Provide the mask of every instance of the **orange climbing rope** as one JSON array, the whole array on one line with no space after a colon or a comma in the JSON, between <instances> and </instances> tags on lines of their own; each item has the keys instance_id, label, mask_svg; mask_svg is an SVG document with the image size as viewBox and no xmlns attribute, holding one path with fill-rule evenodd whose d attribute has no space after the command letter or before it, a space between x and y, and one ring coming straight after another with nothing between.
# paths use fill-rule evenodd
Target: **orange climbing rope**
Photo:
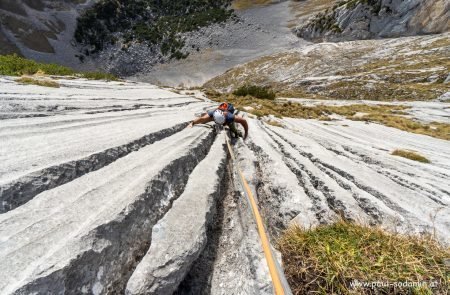
<instances>
[{"instance_id":1,"label":"orange climbing rope","mask_svg":"<svg viewBox=\"0 0 450 295\"><path fill-rule=\"evenodd\" d=\"M245 194L250 205L257 227L258 232L261 242L264 254L269 270L271 277L274 290L274 294L279 295L288 295L292 294L289 286L283 272L281 268L276 260L267 235L262 218L261 217L256 200L242 172L239 167L236 163L236 159L234 153L230 144L228 136L225 136L227 146L235 167Z\"/></svg>"}]
</instances>

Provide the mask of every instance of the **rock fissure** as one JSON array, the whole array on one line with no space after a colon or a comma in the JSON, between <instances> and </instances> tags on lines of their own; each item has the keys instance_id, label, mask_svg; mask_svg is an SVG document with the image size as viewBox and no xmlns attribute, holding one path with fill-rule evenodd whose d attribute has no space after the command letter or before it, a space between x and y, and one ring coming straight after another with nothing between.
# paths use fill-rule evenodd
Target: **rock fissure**
<instances>
[{"instance_id":1,"label":"rock fissure","mask_svg":"<svg viewBox=\"0 0 450 295\"><path fill-rule=\"evenodd\" d=\"M142 137L124 145L107 149L101 152L93 154L84 158L49 167L29 174L4 185L0 186L0 213L4 213L14 209L24 204L42 192L59 186L69 182L90 172L98 170L120 158L125 156L130 153L164 138L168 137L182 130L188 123L182 123Z\"/></svg>"},{"instance_id":2,"label":"rock fissure","mask_svg":"<svg viewBox=\"0 0 450 295\"><path fill-rule=\"evenodd\" d=\"M150 238L153 225L169 211L171 202L176 199L182 194L190 174L198 164L208 153L214 138L214 133L208 130L207 135L197 136L195 144L191 144L190 149L181 156L171 161L156 175L147 184L144 192L137 196L110 221L93 228L84 236L81 232L75 232L64 238L67 242L66 249L53 248L35 263L25 267L28 269L20 274L34 274L30 277L18 277L17 288L14 283L8 287L9 293L18 294L37 292L59 294L77 294L86 293L86 290L97 290L101 293L122 294L126 283L151 243ZM60 261L66 261L64 257L56 258L62 255L70 255L73 251L80 252L76 256L70 259L64 267L53 265L50 257L54 257ZM86 226L91 227L92 220L88 220ZM40 260L50 263L41 265ZM84 226L79 229L85 231Z\"/></svg>"}]
</instances>

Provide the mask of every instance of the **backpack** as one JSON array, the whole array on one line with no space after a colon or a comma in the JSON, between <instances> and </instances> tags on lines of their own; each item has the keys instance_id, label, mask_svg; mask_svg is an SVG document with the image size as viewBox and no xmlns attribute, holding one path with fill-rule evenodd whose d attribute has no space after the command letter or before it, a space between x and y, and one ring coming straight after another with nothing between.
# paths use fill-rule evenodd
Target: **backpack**
<instances>
[{"instance_id":1,"label":"backpack","mask_svg":"<svg viewBox=\"0 0 450 295\"><path fill-rule=\"evenodd\" d=\"M234 114L235 110L234 106L230 103L224 102L220 104L218 108L219 110L231 112L229 113Z\"/></svg>"}]
</instances>

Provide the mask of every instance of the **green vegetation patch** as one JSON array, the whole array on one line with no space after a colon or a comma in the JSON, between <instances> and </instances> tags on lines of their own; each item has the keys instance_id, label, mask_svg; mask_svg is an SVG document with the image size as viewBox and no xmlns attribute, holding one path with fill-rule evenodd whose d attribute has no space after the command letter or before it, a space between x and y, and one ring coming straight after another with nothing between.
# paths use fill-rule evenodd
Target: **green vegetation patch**
<instances>
[{"instance_id":1,"label":"green vegetation patch","mask_svg":"<svg viewBox=\"0 0 450 295\"><path fill-rule=\"evenodd\" d=\"M425 157L417 153L412 151L406 150L396 149L398 150L394 150L391 154L397 156L398 156L412 160L424 163L430 163L430 161Z\"/></svg>"},{"instance_id":2,"label":"green vegetation patch","mask_svg":"<svg viewBox=\"0 0 450 295\"><path fill-rule=\"evenodd\" d=\"M38 63L38 62L20 57L14 54L15 55L0 55L0 75L15 76L29 75L33 75L39 72L43 74L61 76L75 76L88 79L95 80L118 80L118 78L111 74L98 72L77 72L72 69L68 67L61 66L56 64L52 64Z\"/></svg>"},{"instance_id":3,"label":"green vegetation patch","mask_svg":"<svg viewBox=\"0 0 450 295\"><path fill-rule=\"evenodd\" d=\"M84 72L76 74L84 78L91 80L102 80L113 81L117 81L119 80L115 75L107 73L101 72Z\"/></svg>"},{"instance_id":4,"label":"green vegetation patch","mask_svg":"<svg viewBox=\"0 0 450 295\"><path fill-rule=\"evenodd\" d=\"M185 44L180 34L197 30L210 24L223 22L233 15L232 11L228 9L231 0L182 0L178 1L168 0L126 0L122 1L110 0L101 0L83 13L78 19L75 35L75 40L85 46L84 54L88 55L102 51L108 44L113 44L122 39L126 44L135 41L142 42L159 47L162 55L178 59L186 58L187 54L182 51Z\"/></svg>"},{"instance_id":5,"label":"green vegetation patch","mask_svg":"<svg viewBox=\"0 0 450 295\"><path fill-rule=\"evenodd\" d=\"M356 7L359 4L364 4L368 5L372 7L372 11L378 13L381 8L381 0L349 0L345 1L342 1L338 2L338 6L344 6L348 9L352 9Z\"/></svg>"},{"instance_id":6,"label":"green vegetation patch","mask_svg":"<svg viewBox=\"0 0 450 295\"><path fill-rule=\"evenodd\" d=\"M324 12L316 15L315 18L307 25L310 26L315 27L318 31L322 32L326 31L330 31L338 33L342 33L342 30L338 25L336 21L336 16L333 14L328 14L328 12Z\"/></svg>"},{"instance_id":7,"label":"green vegetation patch","mask_svg":"<svg viewBox=\"0 0 450 295\"><path fill-rule=\"evenodd\" d=\"M48 64L40 63L14 55L0 55L0 75L16 76L27 75L32 75L40 71L50 75L58 75L62 76L69 75L74 75L75 73L73 69L66 67L54 64Z\"/></svg>"},{"instance_id":8,"label":"green vegetation patch","mask_svg":"<svg viewBox=\"0 0 450 295\"><path fill-rule=\"evenodd\" d=\"M234 95L239 96L245 96L249 95L255 97L255 98L264 99L274 100L275 98L275 92L269 87L265 87L253 85L245 85L240 87L233 92Z\"/></svg>"},{"instance_id":9,"label":"green vegetation patch","mask_svg":"<svg viewBox=\"0 0 450 295\"><path fill-rule=\"evenodd\" d=\"M283 234L278 243L282 256L286 276L294 294L447 294L449 274L444 260L450 258L450 249L442 246L430 237L407 236L388 232L378 227L371 227L344 221L339 221L330 225L321 225L316 228L305 229L297 226L289 229ZM375 287L354 285L359 282L382 282L387 285L379 285ZM422 282L421 286L398 286L402 283Z\"/></svg>"}]
</instances>

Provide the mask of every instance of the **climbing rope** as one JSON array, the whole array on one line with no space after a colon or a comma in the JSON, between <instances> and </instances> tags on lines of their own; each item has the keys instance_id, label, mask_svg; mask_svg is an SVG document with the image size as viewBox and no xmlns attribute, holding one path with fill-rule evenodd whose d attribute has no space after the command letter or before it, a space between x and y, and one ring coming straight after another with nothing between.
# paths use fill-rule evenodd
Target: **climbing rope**
<instances>
[{"instance_id":1,"label":"climbing rope","mask_svg":"<svg viewBox=\"0 0 450 295\"><path fill-rule=\"evenodd\" d=\"M259 211L256 200L243 174L238 165L228 137L229 136L225 135L225 140L233 163L239 177L238 177L254 217L264 254L265 259L267 263L272 281L274 292L277 295L291 295L292 293L285 277L284 273L276 259L269 241L260 212Z\"/></svg>"}]
</instances>

